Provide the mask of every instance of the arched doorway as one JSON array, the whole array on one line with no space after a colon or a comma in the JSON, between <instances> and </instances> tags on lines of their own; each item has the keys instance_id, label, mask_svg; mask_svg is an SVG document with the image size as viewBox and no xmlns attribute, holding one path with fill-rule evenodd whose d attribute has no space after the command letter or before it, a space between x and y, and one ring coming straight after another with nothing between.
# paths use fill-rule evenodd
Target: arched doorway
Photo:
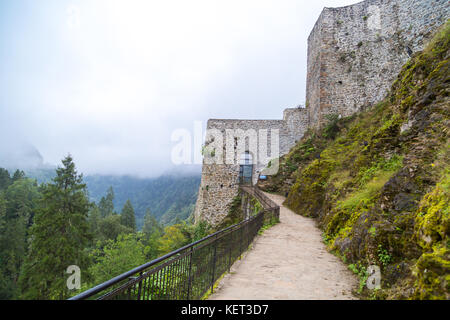
<instances>
[{"instance_id":1,"label":"arched doorway","mask_svg":"<svg viewBox=\"0 0 450 320\"><path fill-rule=\"evenodd\" d=\"M253 171L253 158L250 152L247 151L240 156L240 164L239 183L242 185L252 185Z\"/></svg>"}]
</instances>

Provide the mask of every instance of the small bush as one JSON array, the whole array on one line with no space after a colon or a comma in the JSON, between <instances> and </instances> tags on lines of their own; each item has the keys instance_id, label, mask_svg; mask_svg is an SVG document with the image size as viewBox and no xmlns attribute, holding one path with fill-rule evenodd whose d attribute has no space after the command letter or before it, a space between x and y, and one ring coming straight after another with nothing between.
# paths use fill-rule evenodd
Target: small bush
<instances>
[{"instance_id":1,"label":"small bush","mask_svg":"<svg viewBox=\"0 0 450 320\"><path fill-rule=\"evenodd\" d=\"M340 130L339 125L338 123L340 118L339 115L335 114L330 114L325 116L325 117L328 121L328 122L324 128L323 134L324 138L331 139L335 139Z\"/></svg>"}]
</instances>

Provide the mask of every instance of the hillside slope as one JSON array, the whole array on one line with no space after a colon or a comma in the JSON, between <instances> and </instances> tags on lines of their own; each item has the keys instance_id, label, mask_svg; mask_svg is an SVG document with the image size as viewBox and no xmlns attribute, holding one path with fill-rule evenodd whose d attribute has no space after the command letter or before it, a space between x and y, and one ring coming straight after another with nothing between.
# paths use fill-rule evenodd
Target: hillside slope
<instances>
[{"instance_id":1,"label":"hillside slope","mask_svg":"<svg viewBox=\"0 0 450 320\"><path fill-rule=\"evenodd\" d=\"M350 118L340 119L336 116L329 116L329 123L320 131L308 131L304 138L280 162L280 172L259 186L263 190L285 194L290 192L285 204L300 215L316 217L326 243L361 278L360 293L365 297L395 299L450 299L449 201L450 197L450 150L449 146L450 112L449 86L450 80L449 57L450 23L447 23L424 51L415 55L406 63L385 100L378 104ZM369 265L380 265L382 275L381 290L370 291L364 287L368 275L366 270Z\"/></svg>"},{"instance_id":2,"label":"hillside slope","mask_svg":"<svg viewBox=\"0 0 450 320\"><path fill-rule=\"evenodd\" d=\"M157 178L147 179L142 179L126 176L104 176L93 175L85 177L91 199L97 202L105 195L108 188L112 185L115 195L114 204L116 212L119 212L129 198L135 210L138 229L142 228L145 213L148 208L152 213L162 224L167 225L172 224L179 220L186 220L193 212L200 182L200 176L162 176Z\"/></svg>"},{"instance_id":3,"label":"hillside slope","mask_svg":"<svg viewBox=\"0 0 450 320\"><path fill-rule=\"evenodd\" d=\"M170 225L182 220L188 219L194 210L196 200L201 177L197 175L164 175L157 178L140 178L129 176L86 175L83 179L87 185L91 201L99 202L102 197L106 195L108 188L112 186L114 191L115 196L114 200L115 212L120 213L126 201L130 200L135 211L138 229L142 228L146 210L150 209L153 215L164 225ZM31 178L36 180L40 183L49 183L55 176L55 168L42 168L30 169L26 170L26 175ZM13 172L17 169L10 169L9 172Z\"/></svg>"}]
</instances>

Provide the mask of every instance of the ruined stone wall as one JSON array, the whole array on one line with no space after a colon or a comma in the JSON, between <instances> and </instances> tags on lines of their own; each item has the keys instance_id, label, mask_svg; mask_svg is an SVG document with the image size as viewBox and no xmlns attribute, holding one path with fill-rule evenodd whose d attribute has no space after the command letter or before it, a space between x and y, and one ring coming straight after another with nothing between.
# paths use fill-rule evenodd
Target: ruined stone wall
<instances>
[{"instance_id":1,"label":"ruined stone wall","mask_svg":"<svg viewBox=\"0 0 450 320\"><path fill-rule=\"evenodd\" d=\"M424 45L431 37L434 31L449 18L449 0L367 0L357 4L340 8L325 8L313 29L308 40L307 97L306 97L309 120L311 127L317 127L325 122L324 115L332 113L348 116L383 99L402 66L414 52L422 50Z\"/></svg>"},{"instance_id":2,"label":"ruined stone wall","mask_svg":"<svg viewBox=\"0 0 450 320\"><path fill-rule=\"evenodd\" d=\"M288 141L287 146L290 150L293 142L294 144L302 138L306 130L309 126L309 120L308 113L306 109L293 108L289 108L284 110L283 117L284 122L288 132L289 137L287 137Z\"/></svg>"},{"instance_id":3,"label":"ruined stone wall","mask_svg":"<svg viewBox=\"0 0 450 320\"><path fill-rule=\"evenodd\" d=\"M258 176L271 160L276 159L280 156L288 153L291 148L300 140L308 126L308 118L306 109L302 108L285 109L282 120L236 120L214 119L209 120L207 126L207 133L204 150L204 157L202 169L202 178L194 216L196 221L205 220L214 225L218 224L227 214L232 200L238 194L239 182L240 155L247 151L251 153L254 161L253 174L253 183L257 182ZM257 140L256 149L251 148L248 134L253 132ZM231 154L233 161L227 163L227 155ZM238 140L245 143L242 148L238 146ZM260 157L260 152L266 152L267 157ZM265 151L261 150L261 146L265 146Z\"/></svg>"}]
</instances>

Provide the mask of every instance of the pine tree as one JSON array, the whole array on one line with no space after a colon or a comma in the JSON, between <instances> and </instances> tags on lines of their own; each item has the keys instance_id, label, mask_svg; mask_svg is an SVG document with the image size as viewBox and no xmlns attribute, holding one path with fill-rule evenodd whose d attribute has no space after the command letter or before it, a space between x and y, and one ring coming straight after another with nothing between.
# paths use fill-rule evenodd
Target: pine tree
<instances>
[{"instance_id":1,"label":"pine tree","mask_svg":"<svg viewBox=\"0 0 450 320\"><path fill-rule=\"evenodd\" d=\"M28 255L22 272L19 281L22 291L22 299L65 299L75 292L68 291L66 283L68 276L65 272L70 265L77 265L83 271L87 270L88 264L88 258L85 249L90 239L87 219L89 208L86 186L83 182L82 175L78 175L72 158L69 154L62 162L63 166L57 169L55 178L43 188L43 198L36 213L34 225L30 228L31 243Z\"/></svg>"},{"instance_id":2,"label":"pine tree","mask_svg":"<svg viewBox=\"0 0 450 320\"><path fill-rule=\"evenodd\" d=\"M17 282L26 255L27 241L27 230L32 220L33 214L40 195L35 181L29 179L21 178L8 187L4 192L5 200L5 213L3 217L4 221L3 227L0 227L0 271L2 272L4 283L9 282L7 285L7 290L1 289L4 293L8 291L9 299L17 298L18 293ZM0 294L0 297L5 295Z\"/></svg>"},{"instance_id":3,"label":"pine tree","mask_svg":"<svg viewBox=\"0 0 450 320\"><path fill-rule=\"evenodd\" d=\"M121 224L125 226L132 229L134 233L136 230L136 226L135 213L131 203L128 199L124 206L121 213Z\"/></svg>"},{"instance_id":4,"label":"pine tree","mask_svg":"<svg viewBox=\"0 0 450 320\"><path fill-rule=\"evenodd\" d=\"M101 215L99 207L94 203L92 203L89 212L88 217L89 229L94 238L94 242L98 239L100 231L100 227Z\"/></svg>"},{"instance_id":5,"label":"pine tree","mask_svg":"<svg viewBox=\"0 0 450 320\"><path fill-rule=\"evenodd\" d=\"M134 233L134 230L131 228L123 225L121 219L121 215L112 215L105 218L99 220L99 229L98 234L96 234L97 238L102 241L107 240L116 240L119 235Z\"/></svg>"},{"instance_id":6,"label":"pine tree","mask_svg":"<svg viewBox=\"0 0 450 320\"><path fill-rule=\"evenodd\" d=\"M148 237L149 237L155 233L159 235L161 235L163 231L163 229L156 219L151 213L151 212L148 208L144 217L144 223L142 231Z\"/></svg>"},{"instance_id":7,"label":"pine tree","mask_svg":"<svg viewBox=\"0 0 450 320\"><path fill-rule=\"evenodd\" d=\"M5 189L12 183L11 178L9 173L6 169L2 168L0 168L0 190Z\"/></svg>"},{"instance_id":8,"label":"pine tree","mask_svg":"<svg viewBox=\"0 0 450 320\"><path fill-rule=\"evenodd\" d=\"M101 217L104 218L111 215L115 214L114 211L114 205L113 203L115 196L112 186L111 185L107 192L106 197L102 197L100 201L98 206L100 211Z\"/></svg>"},{"instance_id":9,"label":"pine tree","mask_svg":"<svg viewBox=\"0 0 450 320\"><path fill-rule=\"evenodd\" d=\"M153 215L151 213L149 209L147 209L144 219L144 223L142 231L144 235L144 243L148 246L147 253L147 259L155 259L158 255L158 239L162 236L163 232L163 228Z\"/></svg>"},{"instance_id":10,"label":"pine tree","mask_svg":"<svg viewBox=\"0 0 450 320\"><path fill-rule=\"evenodd\" d=\"M7 224L6 211L6 201L4 198L2 193L0 193L0 300L6 300L11 299L13 290L13 284L10 278L7 273L7 267L5 263L2 262L7 260L3 251L3 243L5 243L6 237Z\"/></svg>"},{"instance_id":11,"label":"pine tree","mask_svg":"<svg viewBox=\"0 0 450 320\"><path fill-rule=\"evenodd\" d=\"M24 171L18 170L16 170L12 178L13 183L14 182L19 180L25 178L25 174Z\"/></svg>"}]
</instances>

